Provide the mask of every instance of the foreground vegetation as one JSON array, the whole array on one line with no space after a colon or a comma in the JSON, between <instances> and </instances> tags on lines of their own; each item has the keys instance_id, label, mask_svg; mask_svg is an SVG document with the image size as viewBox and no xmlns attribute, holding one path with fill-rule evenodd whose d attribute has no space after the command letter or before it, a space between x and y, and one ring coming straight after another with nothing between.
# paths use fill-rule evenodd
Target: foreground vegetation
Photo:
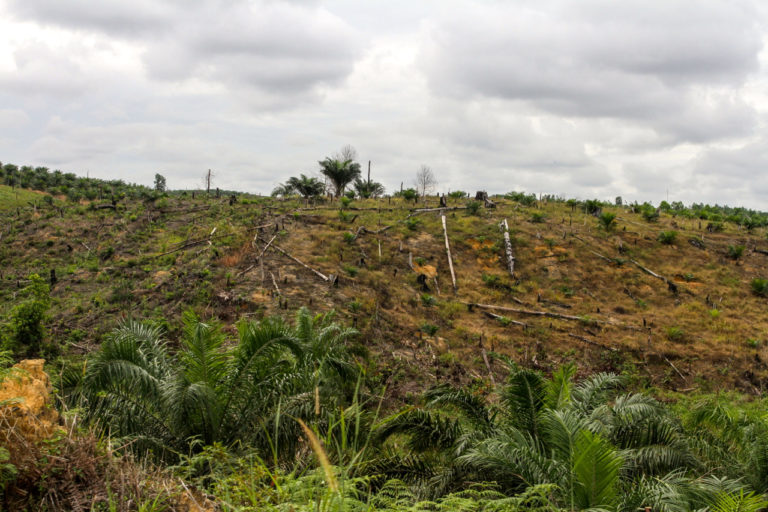
<instances>
[{"instance_id":1,"label":"foreground vegetation","mask_svg":"<svg viewBox=\"0 0 768 512\"><path fill-rule=\"evenodd\" d=\"M5 164L0 187L0 345L15 359L45 357L66 429L22 444L8 417L16 405L1 402L5 452L0 449L0 477L6 509L176 510L194 502L225 510L639 510L760 510L768 488L768 428L763 393L768 380L765 303L768 292L768 214L723 206L580 201L515 192L476 201L460 190L440 198L409 188L390 197L349 158L320 161L336 197L323 197L322 182L304 175L287 180L272 197L169 192L159 174L154 189ZM509 271L501 223L508 222L515 270Z\"/></svg>"},{"instance_id":2,"label":"foreground vegetation","mask_svg":"<svg viewBox=\"0 0 768 512\"><path fill-rule=\"evenodd\" d=\"M493 353L506 367L504 383L486 388L455 387L445 384L426 390L414 405L386 412L380 408L385 391L368 387L362 360L350 350L356 332L333 321L330 315L313 315L301 308L291 324L278 317L239 321L233 342L222 327L186 314L179 347L172 350L159 327L128 320L114 329L80 371L62 376L60 387L71 420L83 418L70 426L69 437L45 441L36 466L55 453L93 467L111 463L104 450L118 447L142 461L167 467L161 478L180 478L223 510L604 510L633 511L646 507L666 511L757 511L768 505L768 421L761 402L744 402L735 395L676 396L668 405L645 393L627 390L625 378L607 372L576 380L576 366L564 365L549 377ZM147 489L143 510L170 510L174 492L150 494ZM33 470L6 456L5 487ZM107 472L105 504L118 509L114 496L129 493ZM65 478L59 485L94 485ZM20 497L12 492L4 497L17 505Z\"/></svg>"}]
</instances>

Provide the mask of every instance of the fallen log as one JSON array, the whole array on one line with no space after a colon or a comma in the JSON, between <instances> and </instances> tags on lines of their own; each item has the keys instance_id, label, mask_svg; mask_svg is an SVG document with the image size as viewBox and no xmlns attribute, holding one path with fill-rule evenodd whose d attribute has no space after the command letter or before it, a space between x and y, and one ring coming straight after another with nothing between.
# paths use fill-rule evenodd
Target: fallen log
<instances>
[{"instance_id":1,"label":"fallen log","mask_svg":"<svg viewBox=\"0 0 768 512\"><path fill-rule=\"evenodd\" d=\"M582 336L572 333L568 333L569 337L571 337L578 340L590 345L596 346L601 348L607 350L614 352L620 351L616 348L607 346L603 344L594 341Z\"/></svg>"},{"instance_id":2,"label":"fallen log","mask_svg":"<svg viewBox=\"0 0 768 512\"><path fill-rule=\"evenodd\" d=\"M445 215L441 215L444 233L445 243L450 272L451 274L453 288L455 294L457 291L457 286L455 274L453 266L452 259L448 237L447 232L447 224Z\"/></svg>"},{"instance_id":3,"label":"fallen log","mask_svg":"<svg viewBox=\"0 0 768 512\"><path fill-rule=\"evenodd\" d=\"M470 307L475 307L516 313L524 315L533 316L545 317L575 321L584 322L588 322L600 324L609 324L605 320L589 319L577 316L556 313L545 311L528 310L501 306L483 304L462 302Z\"/></svg>"},{"instance_id":4,"label":"fallen log","mask_svg":"<svg viewBox=\"0 0 768 512\"><path fill-rule=\"evenodd\" d=\"M406 219L411 217L422 213L435 212L441 212L458 210L467 209L467 207L440 207L436 208L426 208L414 209L406 218Z\"/></svg>"},{"instance_id":5,"label":"fallen log","mask_svg":"<svg viewBox=\"0 0 768 512\"><path fill-rule=\"evenodd\" d=\"M484 311L483 314L490 318L497 320L501 322L521 326L526 329L529 326L526 323L510 319L506 317L499 315L486 311Z\"/></svg>"},{"instance_id":6,"label":"fallen log","mask_svg":"<svg viewBox=\"0 0 768 512\"><path fill-rule=\"evenodd\" d=\"M269 272L272 282L275 288L276 292L278 296L281 296L281 293L273 273L271 272Z\"/></svg>"},{"instance_id":7,"label":"fallen log","mask_svg":"<svg viewBox=\"0 0 768 512\"><path fill-rule=\"evenodd\" d=\"M260 253L257 258L257 261L261 260L261 259L266 251L270 246L275 239L277 235L274 235L267 243Z\"/></svg>"},{"instance_id":8,"label":"fallen log","mask_svg":"<svg viewBox=\"0 0 768 512\"><path fill-rule=\"evenodd\" d=\"M678 291L678 286L667 278L658 274L643 266L635 260L631 259L629 261L634 264L644 272L666 283L668 287L671 292L676 294Z\"/></svg>"},{"instance_id":9,"label":"fallen log","mask_svg":"<svg viewBox=\"0 0 768 512\"><path fill-rule=\"evenodd\" d=\"M309 270L322 279L327 282L331 282L330 278L317 270L309 266L278 246L274 244L269 247L278 251L293 261L297 263L308 270ZM263 241L265 240L259 239Z\"/></svg>"},{"instance_id":10,"label":"fallen log","mask_svg":"<svg viewBox=\"0 0 768 512\"><path fill-rule=\"evenodd\" d=\"M382 233L393 227L393 225L389 225L377 230L371 230L363 226L358 227L357 231L356 231L351 240L353 241L357 239L360 235L365 234L370 234L377 235Z\"/></svg>"},{"instance_id":11,"label":"fallen log","mask_svg":"<svg viewBox=\"0 0 768 512\"><path fill-rule=\"evenodd\" d=\"M511 277L514 277L515 259L510 238L509 231L508 223L506 217L499 225L502 231L503 235L508 266L509 272Z\"/></svg>"}]
</instances>

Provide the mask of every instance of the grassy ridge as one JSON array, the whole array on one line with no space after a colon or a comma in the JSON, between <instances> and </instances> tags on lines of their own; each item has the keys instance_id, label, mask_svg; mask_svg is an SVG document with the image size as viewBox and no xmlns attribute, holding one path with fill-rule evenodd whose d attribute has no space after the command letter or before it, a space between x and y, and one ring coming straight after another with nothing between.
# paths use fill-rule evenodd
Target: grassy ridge
<instances>
[{"instance_id":1,"label":"grassy ridge","mask_svg":"<svg viewBox=\"0 0 768 512\"><path fill-rule=\"evenodd\" d=\"M440 214L413 212L413 204L397 199L356 201L343 211L334 203L306 209L302 201L248 198L232 205L225 200L177 196L143 201L125 199L112 211L109 201L80 204L58 202L4 215L0 314L8 314L16 291L30 272L48 276L52 268L59 278L52 290L51 355L86 353L124 316L174 322L186 309L232 322L244 314L257 318L306 306L314 310L334 310L361 331L369 351L379 357L381 376L400 397L432 381L482 382L490 378L481 351L503 353L522 364L547 370L573 360L586 372L608 370L626 373L643 386L707 390L721 385L759 392L767 376L765 298L751 288L754 280L768 275L764 226L750 229L724 220L716 230L707 229L710 222L666 212L651 221L628 207L603 206L604 212L616 215L608 230L597 217L563 201L517 201L498 197L496 209L465 209L465 199L451 199L446 218L458 290L453 294ZM499 221L508 219L517 263L514 278L507 272ZM327 276L338 276L338 286L332 286L295 259ZM295 260L271 247L257 260L270 239ZM467 307L468 303L491 305L513 310Z\"/></svg>"},{"instance_id":2,"label":"grassy ridge","mask_svg":"<svg viewBox=\"0 0 768 512\"><path fill-rule=\"evenodd\" d=\"M40 201L46 194L26 189L14 188L4 185L0 185L0 210L4 210L13 209L19 207L28 206L29 201Z\"/></svg>"}]
</instances>

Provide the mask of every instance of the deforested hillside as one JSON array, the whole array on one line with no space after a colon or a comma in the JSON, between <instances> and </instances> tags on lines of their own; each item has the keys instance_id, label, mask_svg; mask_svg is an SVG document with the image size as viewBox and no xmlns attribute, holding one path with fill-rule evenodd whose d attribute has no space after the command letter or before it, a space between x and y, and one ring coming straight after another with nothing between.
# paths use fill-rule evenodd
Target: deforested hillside
<instances>
[{"instance_id":1,"label":"deforested hillside","mask_svg":"<svg viewBox=\"0 0 768 512\"><path fill-rule=\"evenodd\" d=\"M232 325L240 318L260 319L273 314L291 315L303 305L314 311L336 310L339 318L361 332L356 343L368 356L369 374L388 386L391 396L403 398L436 382L487 384L504 377L501 356L546 373L565 363L575 363L583 375L604 369L625 374L637 385L686 391L730 388L760 393L766 381L765 312L768 295L768 246L762 213L699 205L621 205L510 193L481 201L453 194L441 209L437 196L415 201L402 198L305 200L229 195L178 193L74 201L25 191L23 200L3 201L0 255L2 317L10 323L15 307L29 297L30 275L37 274L51 286L45 338L39 344L12 347L18 356L42 356L61 367L74 364L97 347L121 317L152 321L167 328L171 339L178 337L179 320L185 310ZM17 193L4 186L3 197Z\"/></svg>"}]
</instances>

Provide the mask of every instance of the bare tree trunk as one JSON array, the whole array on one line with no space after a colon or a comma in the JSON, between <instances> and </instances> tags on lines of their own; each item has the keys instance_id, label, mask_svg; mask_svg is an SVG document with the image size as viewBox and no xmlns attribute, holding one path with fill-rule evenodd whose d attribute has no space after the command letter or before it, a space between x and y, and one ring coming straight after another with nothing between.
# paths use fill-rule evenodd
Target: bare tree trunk
<instances>
[{"instance_id":1,"label":"bare tree trunk","mask_svg":"<svg viewBox=\"0 0 768 512\"><path fill-rule=\"evenodd\" d=\"M511 276L514 277L515 259L509 234L509 230L508 225L506 217L500 224L500 227L503 233L506 254L508 266L509 271Z\"/></svg>"},{"instance_id":2,"label":"bare tree trunk","mask_svg":"<svg viewBox=\"0 0 768 512\"><path fill-rule=\"evenodd\" d=\"M455 274L453 266L451 253L449 243L447 232L447 228L446 219L445 215L441 215L444 233L445 243L450 272L451 274L453 288L455 294L457 291L457 286Z\"/></svg>"}]
</instances>

